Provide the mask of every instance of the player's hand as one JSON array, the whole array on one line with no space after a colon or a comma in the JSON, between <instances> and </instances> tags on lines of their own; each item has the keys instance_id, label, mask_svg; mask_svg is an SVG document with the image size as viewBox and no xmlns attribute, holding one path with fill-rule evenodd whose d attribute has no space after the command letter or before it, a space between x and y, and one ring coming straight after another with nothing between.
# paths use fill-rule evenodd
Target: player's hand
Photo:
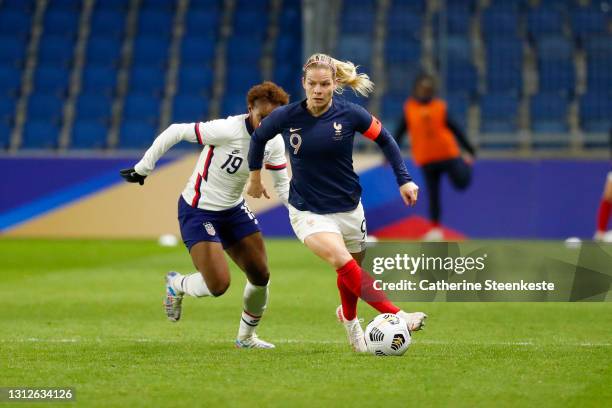
<instances>
[{"instance_id":1,"label":"player's hand","mask_svg":"<svg viewBox=\"0 0 612 408\"><path fill-rule=\"evenodd\" d=\"M408 182L400 187L399 190L403 200L406 205L413 206L417 203L419 187L413 182Z\"/></svg>"},{"instance_id":2,"label":"player's hand","mask_svg":"<svg viewBox=\"0 0 612 408\"><path fill-rule=\"evenodd\" d=\"M462 157L465 163L470 166L473 165L473 164L475 160L474 156L469 153L466 152L462 154Z\"/></svg>"},{"instance_id":3,"label":"player's hand","mask_svg":"<svg viewBox=\"0 0 612 408\"><path fill-rule=\"evenodd\" d=\"M134 168L130 168L128 169L124 169L120 170L120 174L127 182L134 183L138 183L143 186L144 182L144 181L147 176L143 176L137 173Z\"/></svg>"},{"instance_id":4,"label":"player's hand","mask_svg":"<svg viewBox=\"0 0 612 408\"><path fill-rule=\"evenodd\" d=\"M263 184L260 182L249 179L248 183L247 184L246 191L249 196L256 198L261 198L263 194L263 196L268 199L270 198Z\"/></svg>"}]
</instances>

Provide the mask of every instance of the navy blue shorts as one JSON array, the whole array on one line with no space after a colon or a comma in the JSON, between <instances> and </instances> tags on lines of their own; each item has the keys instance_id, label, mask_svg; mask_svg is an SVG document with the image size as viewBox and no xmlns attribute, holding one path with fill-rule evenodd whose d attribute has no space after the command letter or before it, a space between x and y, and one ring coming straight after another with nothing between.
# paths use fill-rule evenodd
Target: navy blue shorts
<instances>
[{"instance_id":1,"label":"navy blue shorts","mask_svg":"<svg viewBox=\"0 0 612 408\"><path fill-rule=\"evenodd\" d=\"M244 201L240 204L230 209L219 211L210 211L191 207L180 195L178 205L178 217L182 238L186 247L190 251L193 245L201 241L218 242L222 244L224 249L229 247L247 236L260 231L259 225L257 220Z\"/></svg>"}]
</instances>

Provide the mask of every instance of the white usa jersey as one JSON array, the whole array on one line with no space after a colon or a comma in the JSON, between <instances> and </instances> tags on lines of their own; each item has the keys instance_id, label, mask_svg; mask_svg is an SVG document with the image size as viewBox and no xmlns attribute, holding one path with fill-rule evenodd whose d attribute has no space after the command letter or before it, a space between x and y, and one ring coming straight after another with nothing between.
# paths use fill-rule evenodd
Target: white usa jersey
<instances>
[{"instance_id":1,"label":"white usa jersey","mask_svg":"<svg viewBox=\"0 0 612 408\"><path fill-rule=\"evenodd\" d=\"M182 140L200 144L203 148L197 161L194 171L182 193L184 200L193 207L206 210L219 211L235 207L243 201L242 192L250 174L247 159L252 130L247 114L243 114L222 119L188 124L174 124L160 134L141 160L135 167L135 171L142 175L150 174L159 158L171 147ZM286 168L285 145L281 135L277 135L266 144L264 161L267 169L282 170ZM289 179L286 170L273 173L282 173L285 180L279 183L283 185L283 190L288 190Z\"/></svg>"}]
</instances>

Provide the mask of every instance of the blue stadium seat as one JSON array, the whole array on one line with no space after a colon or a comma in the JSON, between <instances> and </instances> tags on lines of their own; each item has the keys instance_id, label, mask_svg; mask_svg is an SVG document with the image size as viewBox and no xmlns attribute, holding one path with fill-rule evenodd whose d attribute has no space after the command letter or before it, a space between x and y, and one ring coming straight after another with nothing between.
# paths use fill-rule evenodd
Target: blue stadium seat
<instances>
[{"instance_id":1,"label":"blue stadium seat","mask_svg":"<svg viewBox=\"0 0 612 408\"><path fill-rule=\"evenodd\" d=\"M268 10L264 9L257 11L244 11L240 9L237 9L241 11L234 14L233 27L233 31L234 35L238 35L246 37L248 36L252 41L263 40L267 33L268 24L267 20Z\"/></svg>"},{"instance_id":2,"label":"blue stadium seat","mask_svg":"<svg viewBox=\"0 0 612 408\"><path fill-rule=\"evenodd\" d=\"M421 57L421 41L406 38L401 41L388 41L385 45L385 62L393 64L400 63L414 63L420 61Z\"/></svg>"},{"instance_id":3,"label":"blue stadium seat","mask_svg":"<svg viewBox=\"0 0 612 408\"><path fill-rule=\"evenodd\" d=\"M134 149L141 149L148 148L157 135L157 128L148 122L144 121L124 121L121 126L118 146L119 148Z\"/></svg>"},{"instance_id":4,"label":"blue stadium seat","mask_svg":"<svg viewBox=\"0 0 612 408\"><path fill-rule=\"evenodd\" d=\"M573 58L573 46L569 40L562 36L548 36L539 38L536 45L539 59L552 61L553 60L569 60Z\"/></svg>"},{"instance_id":5,"label":"blue stadium seat","mask_svg":"<svg viewBox=\"0 0 612 408\"><path fill-rule=\"evenodd\" d=\"M586 53L588 58L594 58L602 60L612 61L612 35L594 35L585 39L583 43Z\"/></svg>"},{"instance_id":6,"label":"blue stadium seat","mask_svg":"<svg viewBox=\"0 0 612 408\"><path fill-rule=\"evenodd\" d=\"M1 5L2 9L9 10L15 10L24 12L28 13L29 12L31 13L35 8L36 0L4 0Z\"/></svg>"},{"instance_id":7,"label":"blue stadium seat","mask_svg":"<svg viewBox=\"0 0 612 408\"><path fill-rule=\"evenodd\" d=\"M381 111L381 118L384 123L394 123L398 121L403 115L403 105L408 95L397 95L387 94L382 98Z\"/></svg>"},{"instance_id":8,"label":"blue stadium seat","mask_svg":"<svg viewBox=\"0 0 612 408\"><path fill-rule=\"evenodd\" d=\"M173 28L173 14L174 13L160 10L144 10L139 14L138 23L138 35L151 35L167 37L171 37Z\"/></svg>"},{"instance_id":9,"label":"blue stadium seat","mask_svg":"<svg viewBox=\"0 0 612 408\"><path fill-rule=\"evenodd\" d=\"M576 81L574 64L573 60L559 61L545 61L538 61L538 80L540 92L555 93L553 92L560 93L567 95L573 95Z\"/></svg>"},{"instance_id":10,"label":"blue stadium seat","mask_svg":"<svg viewBox=\"0 0 612 408\"><path fill-rule=\"evenodd\" d=\"M78 98L76 104L76 115L79 120L91 121L95 121L102 124L106 122L110 121L111 115L112 101L110 97L102 95L98 93L82 93Z\"/></svg>"},{"instance_id":11,"label":"blue stadium seat","mask_svg":"<svg viewBox=\"0 0 612 408\"><path fill-rule=\"evenodd\" d=\"M52 149L57 148L58 144L59 134L60 129L58 125L46 121L36 120L28 120L25 124L23 132L22 148L27 149Z\"/></svg>"},{"instance_id":12,"label":"blue stadium seat","mask_svg":"<svg viewBox=\"0 0 612 408\"><path fill-rule=\"evenodd\" d=\"M530 106L531 128L534 132L541 133L564 133L569 131L568 118L568 110L569 104L567 99L562 97L556 93L540 93L531 97Z\"/></svg>"},{"instance_id":13,"label":"blue stadium seat","mask_svg":"<svg viewBox=\"0 0 612 408\"><path fill-rule=\"evenodd\" d=\"M470 105L470 97L465 93L450 93L444 98L447 103L447 115L459 125L464 132L467 132L468 128L468 113Z\"/></svg>"},{"instance_id":14,"label":"blue stadium seat","mask_svg":"<svg viewBox=\"0 0 612 408\"><path fill-rule=\"evenodd\" d=\"M346 34L355 35L372 35L374 25L373 23L373 19L376 14L375 8L372 6L366 6L367 3L360 4L358 8L351 8L345 9L340 18L341 36Z\"/></svg>"},{"instance_id":15,"label":"blue stadium seat","mask_svg":"<svg viewBox=\"0 0 612 408\"><path fill-rule=\"evenodd\" d=\"M171 12L175 8L176 4L176 0L142 0L141 6L143 10L158 10L167 12Z\"/></svg>"},{"instance_id":16,"label":"blue stadium seat","mask_svg":"<svg viewBox=\"0 0 612 408\"><path fill-rule=\"evenodd\" d=\"M4 124L8 126L12 122L14 118L15 110L17 102L15 98L11 96L5 95L0 97L0 124Z\"/></svg>"},{"instance_id":17,"label":"blue stadium seat","mask_svg":"<svg viewBox=\"0 0 612 408\"><path fill-rule=\"evenodd\" d=\"M247 112L246 100L245 95L235 94L227 94L223 99L221 105L221 117L224 118L230 116L242 114Z\"/></svg>"},{"instance_id":18,"label":"blue stadium seat","mask_svg":"<svg viewBox=\"0 0 612 408\"><path fill-rule=\"evenodd\" d=\"M214 40L204 37L196 37L192 36L183 39L181 46L181 60L182 64L196 64L213 66L215 53L215 44Z\"/></svg>"},{"instance_id":19,"label":"blue stadium seat","mask_svg":"<svg viewBox=\"0 0 612 408\"><path fill-rule=\"evenodd\" d=\"M523 43L520 39L513 37L508 37L504 38L495 38L487 39L486 44L486 57L487 65L498 65L511 64L516 67L522 67L523 61Z\"/></svg>"},{"instance_id":20,"label":"blue stadium seat","mask_svg":"<svg viewBox=\"0 0 612 408\"><path fill-rule=\"evenodd\" d=\"M0 65L0 98L8 96L16 95L19 91L21 87L21 70L11 66L4 65Z\"/></svg>"},{"instance_id":21,"label":"blue stadium seat","mask_svg":"<svg viewBox=\"0 0 612 408\"><path fill-rule=\"evenodd\" d=\"M138 36L134 41L133 64L138 65L156 66L161 67L166 65L168 56L169 40L163 37L149 36Z\"/></svg>"},{"instance_id":22,"label":"blue stadium seat","mask_svg":"<svg viewBox=\"0 0 612 408\"><path fill-rule=\"evenodd\" d=\"M560 11L555 9L540 6L529 11L527 16L528 30L529 33L532 38L538 38L544 35L562 35L563 25L563 17Z\"/></svg>"},{"instance_id":23,"label":"blue stadium seat","mask_svg":"<svg viewBox=\"0 0 612 408\"><path fill-rule=\"evenodd\" d=\"M75 149L100 149L106 147L108 129L105 125L95 121L89 121L79 120L74 123L72 130L72 134L70 148Z\"/></svg>"},{"instance_id":24,"label":"blue stadium seat","mask_svg":"<svg viewBox=\"0 0 612 408\"><path fill-rule=\"evenodd\" d=\"M595 7L582 7L574 10L571 13L572 29L575 35L580 39L584 38L590 35L597 34L602 34L606 32L606 26L607 24L606 17L603 12Z\"/></svg>"},{"instance_id":25,"label":"blue stadium seat","mask_svg":"<svg viewBox=\"0 0 612 408\"><path fill-rule=\"evenodd\" d=\"M518 34L519 20L518 15L510 10L502 9L495 7L490 7L483 12L481 19L481 28L483 37L497 36L508 37L513 37Z\"/></svg>"},{"instance_id":26,"label":"blue stadium seat","mask_svg":"<svg viewBox=\"0 0 612 408\"><path fill-rule=\"evenodd\" d=\"M405 98L410 92L411 87L414 80L417 76L420 70L419 66L415 65L406 66L404 63L399 65L389 65L386 67L387 89L387 94L398 95Z\"/></svg>"},{"instance_id":27,"label":"blue stadium seat","mask_svg":"<svg viewBox=\"0 0 612 408\"><path fill-rule=\"evenodd\" d=\"M524 8L528 0L491 0L490 3L489 9L493 9L500 12L506 11L507 12L517 12Z\"/></svg>"},{"instance_id":28,"label":"blue stadium seat","mask_svg":"<svg viewBox=\"0 0 612 408\"><path fill-rule=\"evenodd\" d=\"M218 12L221 8L221 0L190 0L189 5L190 9L190 13L195 11L212 10Z\"/></svg>"},{"instance_id":29,"label":"blue stadium seat","mask_svg":"<svg viewBox=\"0 0 612 408\"><path fill-rule=\"evenodd\" d=\"M86 54L87 62L89 63L101 66L108 66L108 67L117 65L120 58L121 48L121 42L117 39L109 37L93 37L88 41Z\"/></svg>"},{"instance_id":30,"label":"blue stadium seat","mask_svg":"<svg viewBox=\"0 0 612 408\"><path fill-rule=\"evenodd\" d=\"M146 66L136 66L131 69L129 80L129 86L130 92L153 95L162 95L164 90L165 82L165 70L154 66L150 67Z\"/></svg>"},{"instance_id":31,"label":"blue stadium seat","mask_svg":"<svg viewBox=\"0 0 612 408\"><path fill-rule=\"evenodd\" d=\"M361 35L344 35L338 40L337 49L338 58L342 60L348 60L367 69L367 67L371 66L372 56L372 37Z\"/></svg>"},{"instance_id":32,"label":"blue stadium seat","mask_svg":"<svg viewBox=\"0 0 612 408\"><path fill-rule=\"evenodd\" d=\"M95 4L96 10L107 10L118 11L123 12L127 10L129 6L130 0L105 0L101 1L96 1Z\"/></svg>"},{"instance_id":33,"label":"blue stadium seat","mask_svg":"<svg viewBox=\"0 0 612 408\"><path fill-rule=\"evenodd\" d=\"M74 40L63 36L51 35L45 35L40 39L38 61L41 64L63 66L67 66L71 63L73 56L75 44Z\"/></svg>"},{"instance_id":34,"label":"blue stadium seat","mask_svg":"<svg viewBox=\"0 0 612 408\"><path fill-rule=\"evenodd\" d=\"M593 59L588 61L587 70L587 85L588 89L593 91L604 90L612 90L612 60L601 60Z\"/></svg>"},{"instance_id":35,"label":"blue stadium seat","mask_svg":"<svg viewBox=\"0 0 612 408\"><path fill-rule=\"evenodd\" d=\"M0 53L0 64L10 65L15 66L21 66L25 59L26 48L26 44L10 36L2 35L0 37L0 50L3 50Z\"/></svg>"},{"instance_id":36,"label":"blue stadium seat","mask_svg":"<svg viewBox=\"0 0 612 408\"><path fill-rule=\"evenodd\" d=\"M179 72L178 87L180 93L198 94L202 96L208 96L212 93L213 73L211 68L195 66L182 66Z\"/></svg>"},{"instance_id":37,"label":"blue stadium seat","mask_svg":"<svg viewBox=\"0 0 612 408\"><path fill-rule=\"evenodd\" d=\"M497 59L490 62L487 66L486 83L488 92L511 93L515 95L519 95L522 93L523 85L522 70L521 66L511 61L505 63L501 60Z\"/></svg>"},{"instance_id":38,"label":"blue stadium seat","mask_svg":"<svg viewBox=\"0 0 612 408\"><path fill-rule=\"evenodd\" d=\"M420 14L411 14L407 12L390 11L387 17L387 40L400 40L408 38L420 39L423 28L423 20Z\"/></svg>"},{"instance_id":39,"label":"blue stadium seat","mask_svg":"<svg viewBox=\"0 0 612 408\"><path fill-rule=\"evenodd\" d=\"M91 32L98 36L112 36L118 38L122 36L125 29L125 14L119 11L109 10L100 10L93 14L91 22Z\"/></svg>"},{"instance_id":40,"label":"blue stadium seat","mask_svg":"<svg viewBox=\"0 0 612 408\"><path fill-rule=\"evenodd\" d=\"M472 18L472 13L468 8L464 9L459 8L455 9L449 8L446 13L438 13L434 15L433 24L434 32L437 36L442 27L446 27L446 35L468 37L470 30ZM441 25L445 22L445 26Z\"/></svg>"},{"instance_id":41,"label":"blue stadium seat","mask_svg":"<svg viewBox=\"0 0 612 408\"><path fill-rule=\"evenodd\" d=\"M130 94L125 99L125 103L123 117L127 120L132 120L144 122L149 122L151 125L156 124L159 116L160 101L156 98L148 95L136 94Z\"/></svg>"},{"instance_id":42,"label":"blue stadium seat","mask_svg":"<svg viewBox=\"0 0 612 408\"><path fill-rule=\"evenodd\" d=\"M114 68L101 66L86 66L83 71L82 76L82 91L102 94L108 96L113 94L116 86L117 76L117 72Z\"/></svg>"},{"instance_id":43,"label":"blue stadium seat","mask_svg":"<svg viewBox=\"0 0 612 408\"><path fill-rule=\"evenodd\" d=\"M262 81L261 74L259 70L246 66L230 66L227 72L228 78L232 79L226 82L227 92L230 94L238 95L243 98L246 96L246 92L253 86L256 85Z\"/></svg>"},{"instance_id":44,"label":"blue stadium seat","mask_svg":"<svg viewBox=\"0 0 612 408\"><path fill-rule=\"evenodd\" d=\"M69 36L75 36L78 30L79 18L79 13L75 11L51 10L45 14L44 21L44 31L45 35L50 34Z\"/></svg>"},{"instance_id":45,"label":"blue stadium seat","mask_svg":"<svg viewBox=\"0 0 612 408\"><path fill-rule=\"evenodd\" d=\"M28 101L27 114L27 120L45 120L50 122L59 123L62 118L63 101L60 97L52 94L38 93L39 92L31 94Z\"/></svg>"},{"instance_id":46,"label":"blue stadium seat","mask_svg":"<svg viewBox=\"0 0 612 408\"><path fill-rule=\"evenodd\" d=\"M0 34L3 35L7 34L16 37L26 37L29 35L31 28L31 15L26 12L18 10L0 10Z\"/></svg>"},{"instance_id":47,"label":"blue stadium seat","mask_svg":"<svg viewBox=\"0 0 612 408\"><path fill-rule=\"evenodd\" d=\"M205 120L208 116L209 105L206 98L197 95L189 94L177 94L174 99L173 103L172 120L175 123L188 123Z\"/></svg>"},{"instance_id":48,"label":"blue stadium seat","mask_svg":"<svg viewBox=\"0 0 612 408\"><path fill-rule=\"evenodd\" d=\"M446 0L445 2L447 8L451 13L465 11L472 12L475 8L476 0ZM405 0L403 1L409 1Z\"/></svg>"},{"instance_id":49,"label":"blue stadium seat","mask_svg":"<svg viewBox=\"0 0 612 408\"><path fill-rule=\"evenodd\" d=\"M608 132L612 126L612 122L610 113L612 112L612 95L608 88L607 92L603 91L594 91L584 94L580 99L580 121L582 129L587 132Z\"/></svg>"},{"instance_id":50,"label":"blue stadium seat","mask_svg":"<svg viewBox=\"0 0 612 408\"><path fill-rule=\"evenodd\" d=\"M35 70L34 81L34 89L38 92L62 94L66 92L69 82L70 71L67 69L58 67L46 66L40 66Z\"/></svg>"},{"instance_id":51,"label":"blue stadium seat","mask_svg":"<svg viewBox=\"0 0 612 408\"><path fill-rule=\"evenodd\" d=\"M262 49L262 44L259 40L248 37L233 36L228 40L227 51L227 56L229 64L241 64L250 65L254 64L257 66L261 57Z\"/></svg>"},{"instance_id":52,"label":"blue stadium seat","mask_svg":"<svg viewBox=\"0 0 612 408\"><path fill-rule=\"evenodd\" d=\"M489 133L512 133L517 131L517 122L519 102L518 98L514 95L489 93L482 96L480 101L481 113L481 120L480 127L482 132Z\"/></svg>"},{"instance_id":53,"label":"blue stadium seat","mask_svg":"<svg viewBox=\"0 0 612 408\"><path fill-rule=\"evenodd\" d=\"M405 13L407 12L417 14L422 14L425 10L425 0L393 0L390 5L390 13ZM460 0L463 2L468 2L465 0ZM449 1L446 2L449 3Z\"/></svg>"},{"instance_id":54,"label":"blue stadium seat","mask_svg":"<svg viewBox=\"0 0 612 408\"><path fill-rule=\"evenodd\" d=\"M459 93L463 93L471 95L475 95L477 91L478 79L478 75L475 67L471 62L451 60L446 68L446 88L447 92Z\"/></svg>"},{"instance_id":55,"label":"blue stadium seat","mask_svg":"<svg viewBox=\"0 0 612 408\"><path fill-rule=\"evenodd\" d=\"M472 62L472 45L468 37L454 35L456 36L448 36L445 42L440 45L443 52L445 52L447 57L449 61L457 61Z\"/></svg>"},{"instance_id":56,"label":"blue stadium seat","mask_svg":"<svg viewBox=\"0 0 612 408\"><path fill-rule=\"evenodd\" d=\"M217 36L220 24L220 14L218 10L212 9L213 10L206 9L208 10L200 10L189 12L186 17L186 25L187 39L194 35L206 37L213 39Z\"/></svg>"},{"instance_id":57,"label":"blue stadium seat","mask_svg":"<svg viewBox=\"0 0 612 408\"><path fill-rule=\"evenodd\" d=\"M6 149L8 148L10 144L10 140L11 128L5 123L0 122L0 150L2 149Z\"/></svg>"},{"instance_id":58,"label":"blue stadium seat","mask_svg":"<svg viewBox=\"0 0 612 408\"><path fill-rule=\"evenodd\" d=\"M83 0L51 0L48 4L48 10L62 10L75 11L79 11L83 4Z\"/></svg>"},{"instance_id":59,"label":"blue stadium seat","mask_svg":"<svg viewBox=\"0 0 612 408\"><path fill-rule=\"evenodd\" d=\"M238 0L236 3L236 9L239 10L251 11L258 10L262 10L266 12L268 11L269 4L269 0Z\"/></svg>"}]
</instances>

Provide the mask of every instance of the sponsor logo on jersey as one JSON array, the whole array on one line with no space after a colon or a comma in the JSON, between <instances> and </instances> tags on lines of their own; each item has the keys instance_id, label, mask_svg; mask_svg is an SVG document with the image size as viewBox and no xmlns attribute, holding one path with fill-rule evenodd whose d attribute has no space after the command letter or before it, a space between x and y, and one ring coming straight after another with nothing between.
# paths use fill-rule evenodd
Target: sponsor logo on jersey
<instances>
[{"instance_id":1,"label":"sponsor logo on jersey","mask_svg":"<svg viewBox=\"0 0 612 408\"><path fill-rule=\"evenodd\" d=\"M231 154L236 155L234 154L238 154L240 153L240 149L234 149Z\"/></svg>"},{"instance_id":2,"label":"sponsor logo on jersey","mask_svg":"<svg viewBox=\"0 0 612 408\"><path fill-rule=\"evenodd\" d=\"M302 129L303 128L291 128L290 126L289 131L290 133L294 133Z\"/></svg>"},{"instance_id":3,"label":"sponsor logo on jersey","mask_svg":"<svg viewBox=\"0 0 612 408\"><path fill-rule=\"evenodd\" d=\"M213 225L209 222L204 222L203 225L208 234L212 236L216 235L216 231Z\"/></svg>"}]
</instances>

